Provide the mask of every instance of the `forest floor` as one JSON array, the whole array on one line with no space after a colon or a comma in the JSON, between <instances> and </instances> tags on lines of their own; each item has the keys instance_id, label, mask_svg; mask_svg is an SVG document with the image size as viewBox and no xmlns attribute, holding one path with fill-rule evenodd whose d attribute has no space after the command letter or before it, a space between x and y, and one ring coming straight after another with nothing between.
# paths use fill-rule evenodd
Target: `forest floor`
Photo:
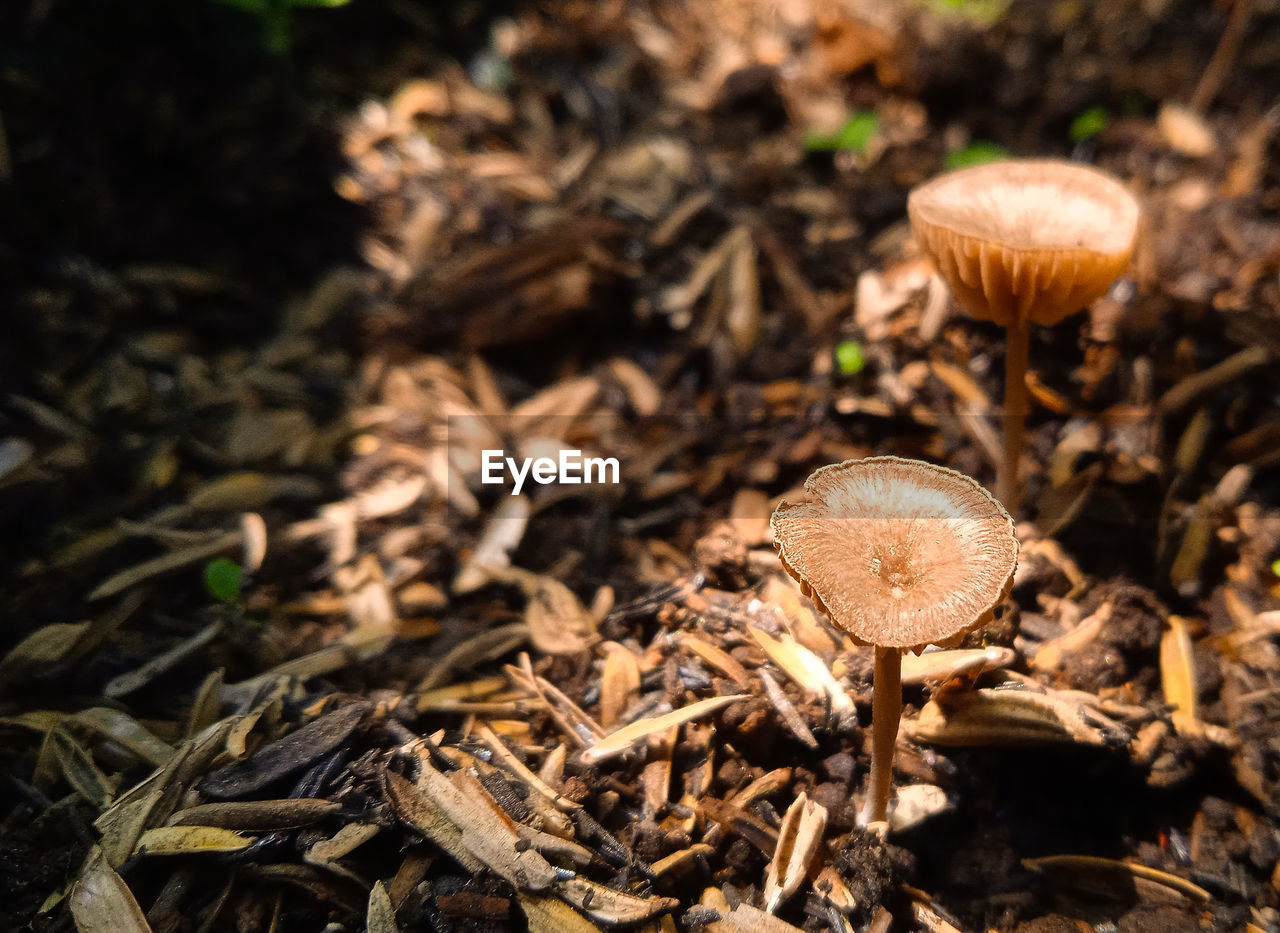
<instances>
[{"instance_id":1,"label":"forest floor","mask_svg":"<svg viewBox=\"0 0 1280 933\"><path fill-rule=\"evenodd\" d=\"M1280 931L1280 17L1276 2L949 0L668 0L445 5L389 3L300 11L288 55L257 49L252 17L209 2L156 10L139 0L103 9L32 1L0 12L0 201L12 219L0 239L0 526L0 929L71 930L663 931ZM994 483L1005 335L958 310L906 224L907 192L947 168L1000 154L1081 160L1112 172L1141 200L1144 221L1132 267L1090 310L1033 332L1018 571L1008 603L961 647L909 662L888 836L857 827L869 759L871 657L802 596L777 561L768 516L817 466L878 454L924 459ZM619 483L486 485L484 450L524 459L574 450L620 463Z\"/></svg>"}]
</instances>

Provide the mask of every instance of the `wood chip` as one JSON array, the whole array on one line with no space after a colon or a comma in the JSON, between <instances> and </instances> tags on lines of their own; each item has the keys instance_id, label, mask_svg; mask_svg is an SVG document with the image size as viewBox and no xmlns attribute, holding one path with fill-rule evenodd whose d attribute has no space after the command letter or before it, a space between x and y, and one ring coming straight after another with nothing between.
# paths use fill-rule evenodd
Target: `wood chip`
<instances>
[{"instance_id":1,"label":"wood chip","mask_svg":"<svg viewBox=\"0 0 1280 933\"><path fill-rule=\"evenodd\" d=\"M768 914L776 913L778 907L793 895L808 875L809 867L822 843L828 816L826 808L808 798L802 791L789 807L779 829L777 846L766 870L766 877L762 893Z\"/></svg>"}]
</instances>

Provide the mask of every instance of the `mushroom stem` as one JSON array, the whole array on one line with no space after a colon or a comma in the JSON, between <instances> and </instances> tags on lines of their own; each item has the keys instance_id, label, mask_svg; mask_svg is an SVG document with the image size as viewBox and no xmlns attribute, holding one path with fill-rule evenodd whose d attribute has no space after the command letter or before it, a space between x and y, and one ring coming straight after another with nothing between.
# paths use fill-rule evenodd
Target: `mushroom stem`
<instances>
[{"instance_id":1,"label":"mushroom stem","mask_svg":"<svg viewBox=\"0 0 1280 933\"><path fill-rule=\"evenodd\" d=\"M1017 515L1020 490L1018 473L1027 407L1026 374L1029 349L1030 320L1016 316L1007 328L1006 377L1004 406L1003 457L997 473L997 497L1012 515Z\"/></svg>"},{"instance_id":2,"label":"mushroom stem","mask_svg":"<svg viewBox=\"0 0 1280 933\"><path fill-rule=\"evenodd\" d=\"M873 679L872 724L873 732L871 764L867 796L858 822L863 825L886 820L891 788L894 755L902 705L901 674L901 648L876 646Z\"/></svg>"}]
</instances>

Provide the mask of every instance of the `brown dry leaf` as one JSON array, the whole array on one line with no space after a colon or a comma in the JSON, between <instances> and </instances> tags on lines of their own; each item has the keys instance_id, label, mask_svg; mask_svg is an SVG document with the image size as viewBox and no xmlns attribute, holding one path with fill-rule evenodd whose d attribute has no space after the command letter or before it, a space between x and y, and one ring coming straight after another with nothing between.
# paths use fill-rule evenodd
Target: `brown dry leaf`
<instances>
[{"instance_id":1,"label":"brown dry leaf","mask_svg":"<svg viewBox=\"0 0 1280 933\"><path fill-rule=\"evenodd\" d=\"M418 787L460 831L462 843L474 856L519 889L538 892L550 889L556 878L556 872L543 856L529 847L521 838L513 822L474 778L467 780L462 771L447 776L436 770L423 750L419 750L420 770ZM458 781L464 781L467 788L460 787Z\"/></svg>"},{"instance_id":2,"label":"brown dry leaf","mask_svg":"<svg viewBox=\"0 0 1280 933\"><path fill-rule=\"evenodd\" d=\"M1014 649L1000 646L991 646L983 649L946 649L926 651L919 655L904 654L902 658L902 683L914 685L938 685L957 678L975 678L983 672L1002 669L1014 663L1018 656Z\"/></svg>"},{"instance_id":3,"label":"brown dry leaf","mask_svg":"<svg viewBox=\"0 0 1280 933\"><path fill-rule=\"evenodd\" d=\"M561 811L568 812L581 809L581 805L561 795L538 775L531 771L485 723L477 724L476 734L492 751L498 764L507 769L517 780L522 781Z\"/></svg>"},{"instance_id":4,"label":"brown dry leaf","mask_svg":"<svg viewBox=\"0 0 1280 933\"><path fill-rule=\"evenodd\" d=\"M230 852L243 850L255 841L255 837L245 836L232 830L213 826L185 825L158 827L144 831L139 838L133 855L180 855L205 852Z\"/></svg>"},{"instance_id":5,"label":"brown dry leaf","mask_svg":"<svg viewBox=\"0 0 1280 933\"><path fill-rule=\"evenodd\" d=\"M68 716L65 721L85 726L102 736L118 743L136 755L139 759L157 767L171 760L175 750L148 730L132 717L122 711L104 707L94 707Z\"/></svg>"},{"instance_id":6,"label":"brown dry leaf","mask_svg":"<svg viewBox=\"0 0 1280 933\"><path fill-rule=\"evenodd\" d=\"M1026 745L1050 743L1077 743L1105 747L1123 746L1131 739L1128 730L1096 710L1075 701L1061 698L1054 692L1041 693L1028 689L983 689L969 692L959 692L928 701L915 721L907 723L908 734L916 741L947 746Z\"/></svg>"},{"instance_id":7,"label":"brown dry leaf","mask_svg":"<svg viewBox=\"0 0 1280 933\"><path fill-rule=\"evenodd\" d=\"M640 897L593 882L581 877L574 877L557 883L556 890L559 896L593 920L608 926L640 923L677 908L681 902L673 898L661 897Z\"/></svg>"},{"instance_id":8,"label":"brown dry leaf","mask_svg":"<svg viewBox=\"0 0 1280 933\"><path fill-rule=\"evenodd\" d=\"M809 867L822 843L829 812L821 805L808 799L802 791L788 809L779 828L777 846L767 868L766 877L762 893L768 914L776 913L779 906L794 894L807 876Z\"/></svg>"},{"instance_id":9,"label":"brown dry leaf","mask_svg":"<svg viewBox=\"0 0 1280 933\"><path fill-rule=\"evenodd\" d=\"M623 357L614 357L607 362L612 375L622 387L633 409L642 417L652 416L660 410L662 397L661 389L646 372L630 359Z\"/></svg>"},{"instance_id":10,"label":"brown dry leaf","mask_svg":"<svg viewBox=\"0 0 1280 933\"><path fill-rule=\"evenodd\" d=\"M184 826L195 825L235 830L260 831L277 830L305 826L340 812L343 806L338 802L316 798L286 798L275 800L265 800L222 802L195 805L176 812L167 821L168 826Z\"/></svg>"},{"instance_id":11,"label":"brown dry leaf","mask_svg":"<svg viewBox=\"0 0 1280 933\"><path fill-rule=\"evenodd\" d=\"M1049 672L1056 670L1063 664L1063 655L1079 651L1096 641L1100 634L1111 618L1114 604L1108 601L1101 604L1093 614L1081 621L1066 633L1044 644L1030 660L1030 665L1033 670Z\"/></svg>"},{"instance_id":12,"label":"brown dry leaf","mask_svg":"<svg viewBox=\"0 0 1280 933\"><path fill-rule=\"evenodd\" d=\"M88 752L61 726L56 726L48 735L55 759L64 778L83 798L100 810L105 810L110 804L116 792L115 782L108 778L97 766Z\"/></svg>"},{"instance_id":13,"label":"brown dry leaf","mask_svg":"<svg viewBox=\"0 0 1280 933\"><path fill-rule=\"evenodd\" d=\"M720 648L696 636L685 633L681 635L679 642L681 647L690 651L715 668L735 681L742 689L750 688L751 678L739 662Z\"/></svg>"},{"instance_id":14,"label":"brown dry leaf","mask_svg":"<svg viewBox=\"0 0 1280 933\"><path fill-rule=\"evenodd\" d=\"M789 785L792 779L792 768L779 768L768 772L755 779L727 800L726 803L742 809L747 808L756 801Z\"/></svg>"},{"instance_id":15,"label":"brown dry leaf","mask_svg":"<svg viewBox=\"0 0 1280 933\"><path fill-rule=\"evenodd\" d=\"M762 313L756 247L753 239L749 234L738 243L728 261L726 272L727 306L725 310L725 326L735 348L740 355L745 355L754 347L760 330Z\"/></svg>"},{"instance_id":16,"label":"brown dry leaf","mask_svg":"<svg viewBox=\"0 0 1280 933\"><path fill-rule=\"evenodd\" d=\"M593 764L619 756L629 751L634 743L670 728L715 712L734 702L749 698L748 693L704 699L665 714L636 721L609 734L582 752L584 763Z\"/></svg>"},{"instance_id":17,"label":"brown dry leaf","mask_svg":"<svg viewBox=\"0 0 1280 933\"><path fill-rule=\"evenodd\" d=\"M639 692L641 681L640 664L632 651L615 642L606 642L600 646L605 655L600 683L599 721L602 727L609 729L617 725L623 713L635 699Z\"/></svg>"},{"instance_id":18,"label":"brown dry leaf","mask_svg":"<svg viewBox=\"0 0 1280 933\"><path fill-rule=\"evenodd\" d=\"M1202 733L1198 721L1198 693L1191 639L1185 620L1172 614L1167 620L1167 627L1161 638L1159 658L1163 697L1172 710L1171 717L1174 726L1179 732L1193 735Z\"/></svg>"},{"instance_id":19,"label":"brown dry leaf","mask_svg":"<svg viewBox=\"0 0 1280 933\"><path fill-rule=\"evenodd\" d=\"M381 881L376 881L371 889L366 914L366 925L368 933L400 933L391 898L386 888Z\"/></svg>"},{"instance_id":20,"label":"brown dry leaf","mask_svg":"<svg viewBox=\"0 0 1280 933\"><path fill-rule=\"evenodd\" d=\"M15 672L45 667L66 657L90 628L91 622L77 623L56 623L39 628L27 636L9 651L0 662L0 678L7 680L14 676Z\"/></svg>"},{"instance_id":21,"label":"brown dry leaf","mask_svg":"<svg viewBox=\"0 0 1280 933\"><path fill-rule=\"evenodd\" d=\"M787 632L776 638L753 625L749 631L772 661L801 686L817 696L826 696L838 719L846 718L854 713L854 704L847 692L835 679L833 675L821 658L804 646Z\"/></svg>"},{"instance_id":22,"label":"brown dry leaf","mask_svg":"<svg viewBox=\"0 0 1280 933\"><path fill-rule=\"evenodd\" d=\"M393 811L404 822L451 856L467 871L477 873L485 869L485 863L474 855L462 840L462 832L459 828L430 797L412 783L394 772L385 772L384 777L384 793Z\"/></svg>"},{"instance_id":23,"label":"brown dry leaf","mask_svg":"<svg viewBox=\"0 0 1280 933\"><path fill-rule=\"evenodd\" d=\"M142 910L125 882L106 861L100 849L94 846L70 895L70 909L79 933L151 933L151 929Z\"/></svg>"},{"instance_id":24,"label":"brown dry leaf","mask_svg":"<svg viewBox=\"0 0 1280 933\"><path fill-rule=\"evenodd\" d=\"M518 579L529 600L526 608L525 619L532 644L545 654L558 655L578 654L589 649L596 640L596 619L589 613L575 594L565 585L551 576L520 572Z\"/></svg>"},{"instance_id":25,"label":"brown dry leaf","mask_svg":"<svg viewBox=\"0 0 1280 933\"><path fill-rule=\"evenodd\" d=\"M559 898L522 892L518 892L518 899L527 921L529 933L599 933L600 927L585 918Z\"/></svg>"},{"instance_id":26,"label":"brown dry leaf","mask_svg":"<svg viewBox=\"0 0 1280 933\"><path fill-rule=\"evenodd\" d=\"M514 495L504 499L489 518L479 543L455 576L452 586L453 594L460 595L477 590L489 582L495 574L506 570L510 565L510 555L523 539L531 511L529 499L521 495Z\"/></svg>"},{"instance_id":27,"label":"brown dry leaf","mask_svg":"<svg viewBox=\"0 0 1280 933\"><path fill-rule=\"evenodd\" d=\"M1126 881L1130 887L1135 879L1151 881L1201 904L1206 904L1212 899L1209 892L1189 880L1140 864L1092 856L1062 855L1022 859L1022 865L1032 871L1091 894L1115 895L1125 890Z\"/></svg>"},{"instance_id":28,"label":"brown dry leaf","mask_svg":"<svg viewBox=\"0 0 1280 933\"><path fill-rule=\"evenodd\" d=\"M720 919L707 924L704 928L709 933L801 933L798 928L766 912L745 903L740 903L731 910L721 910Z\"/></svg>"},{"instance_id":29,"label":"brown dry leaf","mask_svg":"<svg viewBox=\"0 0 1280 933\"><path fill-rule=\"evenodd\" d=\"M1194 158L1204 158L1214 153L1218 148L1218 142L1212 130L1202 116L1182 105L1171 101L1163 103L1157 117L1157 126L1165 142L1176 152Z\"/></svg>"}]
</instances>

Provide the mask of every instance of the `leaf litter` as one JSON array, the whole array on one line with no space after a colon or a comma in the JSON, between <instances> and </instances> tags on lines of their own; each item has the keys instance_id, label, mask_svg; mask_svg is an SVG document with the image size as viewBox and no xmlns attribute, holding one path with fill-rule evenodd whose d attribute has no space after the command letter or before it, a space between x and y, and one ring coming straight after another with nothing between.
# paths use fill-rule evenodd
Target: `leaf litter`
<instances>
[{"instance_id":1,"label":"leaf litter","mask_svg":"<svg viewBox=\"0 0 1280 933\"><path fill-rule=\"evenodd\" d=\"M1012 148L1061 149L1048 135L1080 102L1028 76L1014 39L1036 36L1057 68L1076 54L1111 75L1118 11L1072 8L1050 24L1017 1L981 25L922 4L602 4L563 0L549 17L524 8L493 24L489 49L520 76L510 88L440 63L348 115L337 192L368 209L360 269L333 269L281 316L279 333L216 358L180 327L136 324L59 394L10 399L0 484L59 498L99 467L113 424L128 422L132 496L116 510L68 508L65 535L12 563L17 626L0 662L13 777L0 857L15 865L58 840L67 870L5 884L22 914L87 930L268 928L287 917L387 930L430 929L1017 929L1049 915L1177 929L1275 927L1280 510L1275 503L1277 242L1275 175L1264 168L1277 121L1184 107L1140 70L1124 74L1158 103L1103 128L1084 155L1141 190L1153 225L1129 279L1095 307L1084 331L1056 331L1029 388L1035 402L1022 567L1005 613L968 645L905 659L906 707L889 841L865 842L853 825L865 773L870 660L782 578L768 536L768 511L816 465L880 452L925 457L989 479L996 441L995 335L958 317L901 223L904 194L987 124ZM128 304L243 299L239 286L201 268L70 269L56 287L23 294L56 328L83 289ZM486 449L526 458L575 449L620 457L625 488L580 484L510 496L478 482ZM925 106L982 51L1006 75L1008 127L973 105ZM201 608L189 582L214 557L238 558L246 585L224 605ZM860 152L805 153L803 134L829 132L871 107L877 128ZM1177 45L1177 15L1155 5L1130 14ZM328 330L360 305L366 330L358 351ZM862 371L838 372L835 347L859 343ZM75 594L74 611L51 615L37 607L58 589ZM182 420L150 397L155 386L182 399ZM341 405L316 403L314 388L341 384Z\"/></svg>"}]
</instances>

